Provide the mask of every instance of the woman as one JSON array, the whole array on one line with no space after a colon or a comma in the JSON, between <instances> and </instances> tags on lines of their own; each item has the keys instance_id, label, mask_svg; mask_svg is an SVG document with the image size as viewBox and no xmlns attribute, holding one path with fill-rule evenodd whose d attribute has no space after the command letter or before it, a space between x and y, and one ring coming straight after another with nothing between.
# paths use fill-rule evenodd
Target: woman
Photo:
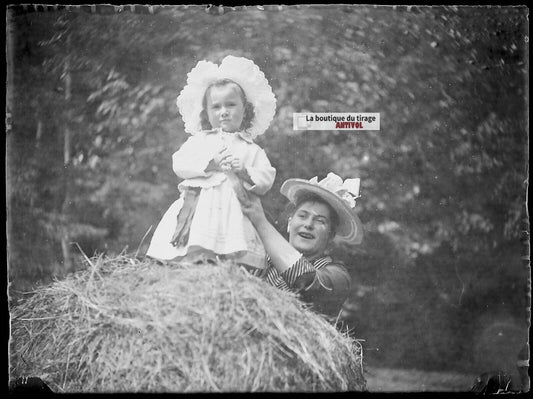
<instances>
[{"instance_id":1,"label":"woman","mask_svg":"<svg viewBox=\"0 0 533 399\"><path fill-rule=\"evenodd\" d=\"M294 211L288 221L289 242L284 238L266 219L259 197L249 193L240 192L238 196L244 213L250 220L256 229L263 243L269 258L269 267L259 275L278 288L298 292L303 300L311 304L314 310L332 318L336 318L349 293L351 281L350 276L343 264L334 260L324 253L333 239L354 245L361 243L363 235L362 224L354 211L355 199L359 197L359 179L347 179L343 182L339 176L329 172L327 177L318 183L316 177L310 180L290 179L284 182L280 191L294 206Z\"/></svg>"}]
</instances>

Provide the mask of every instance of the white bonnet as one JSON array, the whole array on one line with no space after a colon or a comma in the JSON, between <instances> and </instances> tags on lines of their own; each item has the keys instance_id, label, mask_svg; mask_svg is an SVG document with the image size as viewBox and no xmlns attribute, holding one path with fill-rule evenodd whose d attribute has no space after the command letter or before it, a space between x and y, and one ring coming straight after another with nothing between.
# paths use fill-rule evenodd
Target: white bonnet
<instances>
[{"instance_id":1,"label":"white bonnet","mask_svg":"<svg viewBox=\"0 0 533 399\"><path fill-rule=\"evenodd\" d=\"M203 106L202 102L207 88L216 81L222 79L229 79L240 85L244 92L247 99L254 107L254 117L248 130L252 139L264 133L273 119L276 107L276 98L264 74L253 61L243 57L237 57L229 55L224 58L219 66L209 61L202 60L187 74L187 83L177 98L176 103L185 125L185 131L193 135L197 132L202 130L200 116Z\"/></svg>"}]
</instances>

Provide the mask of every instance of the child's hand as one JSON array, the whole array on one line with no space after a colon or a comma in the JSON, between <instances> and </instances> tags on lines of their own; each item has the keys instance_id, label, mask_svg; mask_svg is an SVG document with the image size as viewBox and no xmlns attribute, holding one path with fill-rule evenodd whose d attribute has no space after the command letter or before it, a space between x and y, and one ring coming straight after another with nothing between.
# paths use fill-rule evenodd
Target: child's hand
<instances>
[{"instance_id":1,"label":"child's hand","mask_svg":"<svg viewBox=\"0 0 533 399\"><path fill-rule=\"evenodd\" d=\"M213 163L216 169L221 170L226 170L230 168L231 168L230 159L231 155L228 151L226 147L223 147L213 158Z\"/></svg>"},{"instance_id":2,"label":"child's hand","mask_svg":"<svg viewBox=\"0 0 533 399\"><path fill-rule=\"evenodd\" d=\"M229 159L228 157L229 165L230 165L232 170L238 172L240 172L244 170L244 165L241 159L230 155Z\"/></svg>"}]
</instances>

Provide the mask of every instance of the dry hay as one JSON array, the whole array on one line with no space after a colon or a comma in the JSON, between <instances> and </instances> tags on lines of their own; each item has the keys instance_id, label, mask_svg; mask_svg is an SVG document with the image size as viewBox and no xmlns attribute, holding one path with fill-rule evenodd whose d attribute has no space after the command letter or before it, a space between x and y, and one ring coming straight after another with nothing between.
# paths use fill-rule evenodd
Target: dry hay
<instances>
[{"instance_id":1,"label":"dry hay","mask_svg":"<svg viewBox=\"0 0 533 399\"><path fill-rule=\"evenodd\" d=\"M234 265L227 263L216 265L169 264L164 266L148 260L140 261L130 257L121 256L113 259L100 257L89 260L88 269L36 290L11 309L10 379L28 375L40 377L56 392L145 392L282 391L360 391L365 389L360 344L305 307L293 294L278 290Z\"/></svg>"}]
</instances>

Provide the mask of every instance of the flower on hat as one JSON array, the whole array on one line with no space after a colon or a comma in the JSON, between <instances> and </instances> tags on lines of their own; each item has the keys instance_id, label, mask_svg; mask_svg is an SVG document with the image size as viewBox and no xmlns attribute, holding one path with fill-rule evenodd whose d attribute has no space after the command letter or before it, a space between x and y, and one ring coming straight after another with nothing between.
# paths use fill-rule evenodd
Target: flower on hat
<instances>
[{"instance_id":1,"label":"flower on hat","mask_svg":"<svg viewBox=\"0 0 533 399\"><path fill-rule=\"evenodd\" d=\"M354 208L356 204L356 199L360 197L359 191L360 187L360 178L351 178L343 181L341 177L331 172L326 177L319 182L317 176L316 176L309 180L309 183L319 186L333 193L342 199L350 208Z\"/></svg>"},{"instance_id":2,"label":"flower on hat","mask_svg":"<svg viewBox=\"0 0 533 399\"><path fill-rule=\"evenodd\" d=\"M323 180L319 181L316 176L309 180L294 178L288 179L282 185L279 192L286 197L295 205L301 193L309 192L318 195L332 207L339 217L339 223L337 227L335 239L339 242L343 242L352 245L356 245L361 243L363 238L363 226L354 208L356 204L355 200L360 197L359 193L360 183L360 178L352 178L344 180L335 174L330 172Z\"/></svg>"}]
</instances>

